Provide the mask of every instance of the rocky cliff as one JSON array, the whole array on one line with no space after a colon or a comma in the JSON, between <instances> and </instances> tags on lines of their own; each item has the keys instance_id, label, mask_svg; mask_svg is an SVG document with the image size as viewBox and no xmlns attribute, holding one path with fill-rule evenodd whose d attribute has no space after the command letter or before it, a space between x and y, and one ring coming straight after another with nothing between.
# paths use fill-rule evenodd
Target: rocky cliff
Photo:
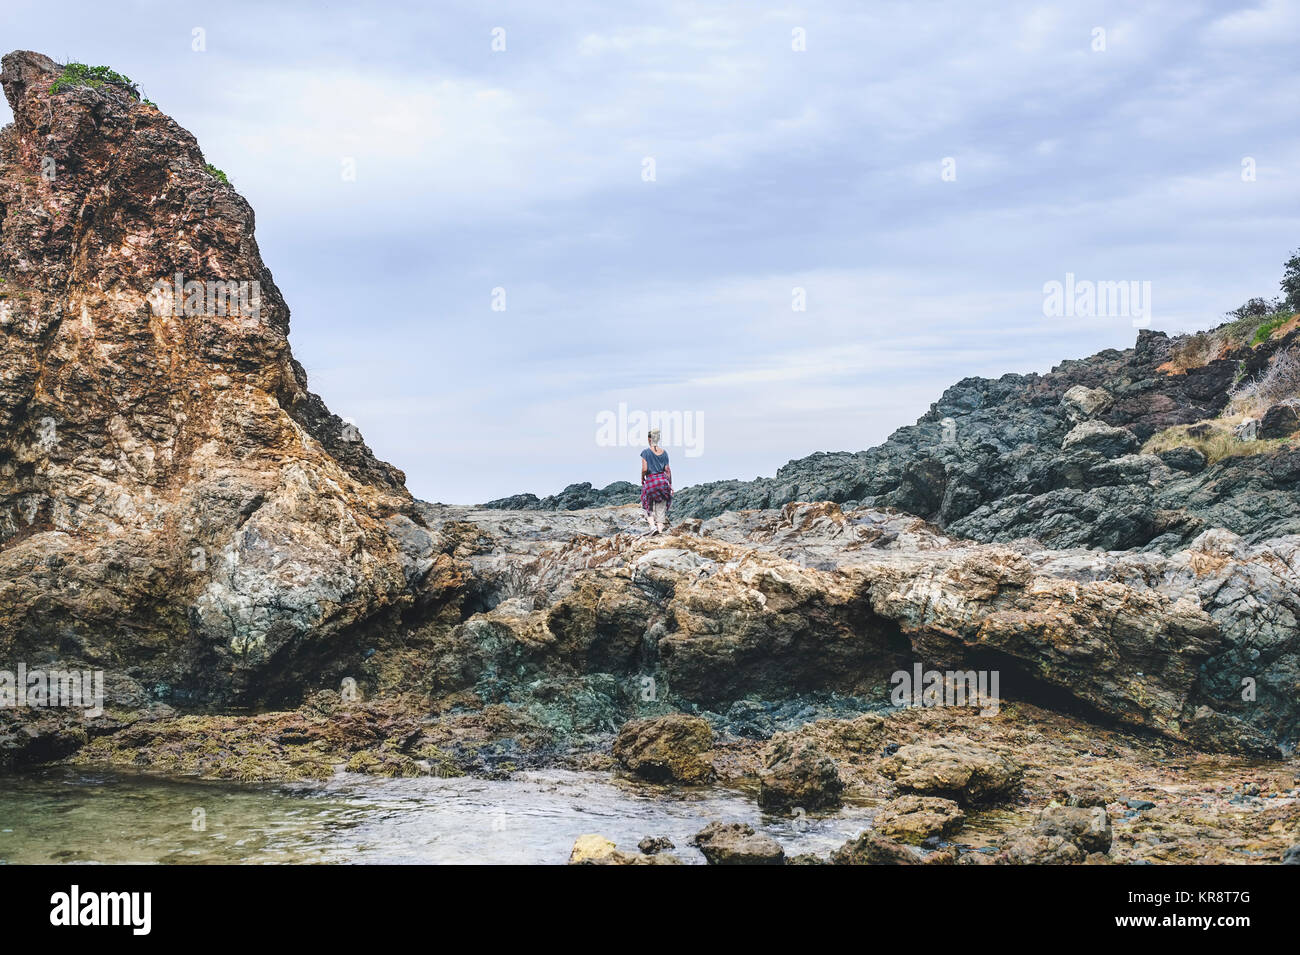
<instances>
[{"instance_id":1,"label":"rocky cliff","mask_svg":"<svg viewBox=\"0 0 1300 955\"><path fill-rule=\"evenodd\" d=\"M1197 337L1141 331L1135 348L1065 362L1045 375L1006 375L996 380L968 378L949 388L920 420L893 433L884 444L866 451L819 453L787 463L773 478L705 483L680 489L672 503L675 517L712 517L729 510L778 507L796 501L829 500L844 504L899 508L932 521L959 537L988 542L1033 538L1051 547L1177 550L1210 528L1223 528L1252 541L1300 531L1300 448L1286 439L1300 424L1291 404L1259 408L1261 425L1276 418L1278 427L1214 460L1198 447L1197 428L1230 444L1236 439L1223 417L1235 387L1267 373L1273 359L1298 347L1300 336L1293 321L1257 345L1222 336L1221 346L1192 367L1180 368L1180 359ZM554 496L518 495L489 503L495 507L546 511L635 501L635 489L620 483L601 490L577 484Z\"/></svg>"},{"instance_id":2,"label":"rocky cliff","mask_svg":"<svg viewBox=\"0 0 1300 955\"><path fill-rule=\"evenodd\" d=\"M996 380L968 378L949 388L916 424L898 430L881 446L864 452L815 455L786 464L774 478L749 483L722 482L687 488L678 496L679 513L708 517L728 509L778 506L793 500L828 500L897 507L934 521L956 535L982 541L1008 541L1029 536L1054 547L1178 550L1207 529L1222 528L1251 540L1300 531L1300 448L1285 440L1210 462L1193 440L1143 454L1144 445L1155 436L1202 423L1207 431L1216 427L1236 385L1266 373L1273 358L1297 345L1300 333L1292 329L1257 345L1230 343L1203 364L1178 369L1177 357L1192 336L1174 340L1160 332L1141 331L1135 348L1064 363L1045 375L1008 375Z\"/></svg>"},{"instance_id":3,"label":"rocky cliff","mask_svg":"<svg viewBox=\"0 0 1300 955\"><path fill-rule=\"evenodd\" d=\"M4 57L1 81L16 120L0 134L0 310L0 656L39 662L58 655L133 674L179 698L272 699L361 648L359 638L417 601L434 562L399 470L375 459L363 442L313 394L288 345L289 310L257 250L252 208L205 160L193 137L122 81L56 83L64 69L43 55L20 51Z\"/></svg>"},{"instance_id":4,"label":"rocky cliff","mask_svg":"<svg viewBox=\"0 0 1300 955\"><path fill-rule=\"evenodd\" d=\"M0 661L83 663L109 671L114 711L90 733L76 715L0 710L0 760L47 760L84 747L88 758L270 778L283 765L230 764L293 748L321 775L342 758L404 771L467 733L479 734L471 768L606 735L628 717L706 711L740 734L771 735L771 707L804 724L830 706L860 711L888 705L892 674L919 666L1002 673L1002 695L1212 750L1274 755L1292 750L1300 727L1300 517L1294 493L1300 458L1288 437L1252 436L1226 451L1199 451L1189 425L1237 440L1233 385L1276 369L1298 333L1285 323L1259 342L1225 341L1194 362L1181 342L1143 333L1135 349L1065 364L1048 375L965 381L949 390L925 418L872 451L793 461L774 480L687 488L677 501L692 517L666 536L643 539L637 507L591 507L635 488L574 486L552 502L525 496L486 510L414 502L399 471L375 459L360 438L313 395L288 346L289 311L256 249L251 208L204 159L192 137L118 79L63 83L64 68L35 53L13 53L0 76L16 118L0 135L0 423ZM159 699L187 708L300 702L308 715L154 720ZM350 711L335 689L351 676L375 707ZM242 741L213 748L208 733Z\"/></svg>"}]
</instances>

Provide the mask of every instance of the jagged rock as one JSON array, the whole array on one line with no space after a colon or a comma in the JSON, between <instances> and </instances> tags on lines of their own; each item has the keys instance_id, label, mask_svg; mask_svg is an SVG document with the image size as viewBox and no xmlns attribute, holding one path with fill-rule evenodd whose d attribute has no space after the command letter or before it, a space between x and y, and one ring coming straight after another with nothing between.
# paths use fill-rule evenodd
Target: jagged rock
<instances>
[{"instance_id":1,"label":"jagged rock","mask_svg":"<svg viewBox=\"0 0 1300 955\"><path fill-rule=\"evenodd\" d=\"M113 83L48 91L62 68L36 52L5 55L1 80L15 118L0 134L0 278L4 279L0 326L0 646L8 657L38 659L51 648L104 669L131 672L180 701L252 702L292 697L313 684L360 672L363 651L392 631L398 614L436 596L450 559L420 544L415 509L399 470L375 459L358 434L309 392L304 370L288 349L289 310L257 250L252 209L234 189L210 174L194 137L131 90Z\"/></svg>"},{"instance_id":2,"label":"jagged rock","mask_svg":"<svg viewBox=\"0 0 1300 955\"><path fill-rule=\"evenodd\" d=\"M706 720L681 713L656 718L630 721L623 726L613 746L613 755L624 768L648 780L694 784L706 782L713 776L713 770L708 756L713 744L712 730Z\"/></svg>"},{"instance_id":3,"label":"jagged rock","mask_svg":"<svg viewBox=\"0 0 1300 955\"><path fill-rule=\"evenodd\" d=\"M1110 817L1103 805L1089 808L1063 806L1047 808L1041 812L1033 830L1035 834L1046 836L1060 836L1073 843L1084 854L1109 852L1112 841L1112 830Z\"/></svg>"},{"instance_id":4,"label":"jagged rock","mask_svg":"<svg viewBox=\"0 0 1300 955\"><path fill-rule=\"evenodd\" d=\"M1062 450L1080 449L1094 451L1107 458L1113 458L1130 453L1138 447L1137 437L1130 431L1125 428L1111 426L1099 421L1086 421L1069 430L1062 442Z\"/></svg>"},{"instance_id":5,"label":"jagged rock","mask_svg":"<svg viewBox=\"0 0 1300 955\"><path fill-rule=\"evenodd\" d=\"M1114 402L1109 392L1100 388L1092 388L1082 385L1077 385L1068 389L1062 398L1062 404L1080 419L1093 417L1110 409Z\"/></svg>"},{"instance_id":6,"label":"jagged rock","mask_svg":"<svg viewBox=\"0 0 1300 955\"><path fill-rule=\"evenodd\" d=\"M875 829L886 835L907 843L918 845L932 837L948 838L960 830L965 821L965 814L956 802L946 798L905 795L892 800L881 808L873 823Z\"/></svg>"},{"instance_id":7,"label":"jagged rock","mask_svg":"<svg viewBox=\"0 0 1300 955\"><path fill-rule=\"evenodd\" d=\"M759 834L749 824L712 822L693 836L691 842L698 847L710 865L782 865L785 859L784 851L779 843L769 837Z\"/></svg>"},{"instance_id":8,"label":"jagged rock","mask_svg":"<svg viewBox=\"0 0 1300 955\"><path fill-rule=\"evenodd\" d=\"M519 494L487 502L481 506L487 508L548 511L553 510L571 510L602 506L616 506L639 501L640 487L624 480L612 483L601 489L595 489L590 482L570 484L557 494L542 498L530 493Z\"/></svg>"},{"instance_id":9,"label":"jagged rock","mask_svg":"<svg viewBox=\"0 0 1300 955\"><path fill-rule=\"evenodd\" d=\"M1158 456L1167 466L1175 470L1195 474L1205 469L1207 462L1206 456L1199 450L1191 447L1181 446L1160 452Z\"/></svg>"},{"instance_id":10,"label":"jagged rock","mask_svg":"<svg viewBox=\"0 0 1300 955\"><path fill-rule=\"evenodd\" d=\"M906 745L880 764L880 772L897 783L900 789L913 793L951 798L964 804L984 803L1014 795L1022 779L1022 768L1009 756L980 747L966 737L956 736L931 742Z\"/></svg>"},{"instance_id":11,"label":"jagged rock","mask_svg":"<svg viewBox=\"0 0 1300 955\"><path fill-rule=\"evenodd\" d=\"M848 841L831 854L831 863L837 865L915 865L922 864L923 860L916 852L873 831L867 831Z\"/></svg>"},{"instance_id":12,"label":"jagged rock","mask_svg":"<svg viewBox=\"0 0 1300 955\"><path fill-rule=\"evenodd\" d=\"M1253 441L1258 438L1260 421L1253 418L1247 418L1233 428L1233 434L1236 439L1240 441Z\"/></svg>"},{"instance_id":13,"label":"jagged rock","mask_svg":"<svg viewBox=\"0 0 1300 955\"><path fill-rule=\"evenodd\" d=\"M1188 548L1171 555L1045 549L1029 543L981 545L954 540L912 516L865 508L846 513L838 505L793 503L777 511L734 512L703 522L698 534L639 540L636 514L615 508L545 514L425 506L423 514L440 552L450 550L491 607L459 625L434 630L434 694L471 688L495 700L508 691L602 669L630 686L643 684L649 673L676 698L724 712L747 696L778 700L792 693L832 690L885 701L893 673L921 660L949 660L957 667L972 654L1001 654L1004 695L1025 691L1065 695L1110 718L1216 749L1272 755L1297 737L1300 703L1288 687L1300 674L1300 536L1253 545L1226 531L1206 531ZM608 711L592 709L591 725L609 721ZM1242 698L1243 678L1253 681L1255 699Z\"/></svg>"},{"instance_id":14,"label":"jagged rock","mask_svg":"<svg viewBox=\"0 0 1300 955\"><path fill-rule=\"evenodd\" d=\"M647 836L642 838L638 844L638 849L643 853L649 855L653 855L670 850L675 848L674 843L666 837L651 837Z\"/></svg>"},{"instance_id":15,"label":"jagged rock","mask_svg":"<svg viewBox=\"0 0 1300 955\"><path fill-rule=\"evenodd\" d=\"M764 768L760 776L758 804L769 811L784 812L800 809L808 811L840 807L842 800L843 785L836 763L810 742L783 734L773 740L765 753Z\"/></svg>"},{"instance_id":16,"label":"jagged rock","mask_svg":"<svg viewBox=\"0 0 1300 955\"><path fill-rule=\"evenodd\" d=\"M1257 431L1257 437L1261 439L1278 439L1290 437L1300 431L1300 408L1292 404L1278 404L1269 408L1260 419Z\"/></svg>"}]
</instances>

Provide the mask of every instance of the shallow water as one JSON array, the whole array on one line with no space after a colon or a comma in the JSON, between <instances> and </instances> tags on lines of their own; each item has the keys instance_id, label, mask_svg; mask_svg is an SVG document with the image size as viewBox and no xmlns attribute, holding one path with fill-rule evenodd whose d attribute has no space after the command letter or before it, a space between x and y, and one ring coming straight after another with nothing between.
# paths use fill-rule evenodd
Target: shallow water
<instances>
[{"instance_id":1,"label":"shallow water","mask_svg":"<svg viewBox=\"0 0 1300 955\"><path fill-rule=\"evenodd\" d=\"M762 815L750 795L712 786L684 792L612 779L606 774L555 770L519 773L509 780L419 778L391 779L342 774L325 783L277 785L170 779L108 771L53 767L34 772L0 777L0 863L564 863L578 835L599 832L630 852L643 835L669 836L683 861L703 864L703 857L687 843L690 836L712 820L747 822L781 842L788 854L811 852L824 855L869 826L870 809L852 806L831 817L794 820Z\"/></svg>"}]
</instances>

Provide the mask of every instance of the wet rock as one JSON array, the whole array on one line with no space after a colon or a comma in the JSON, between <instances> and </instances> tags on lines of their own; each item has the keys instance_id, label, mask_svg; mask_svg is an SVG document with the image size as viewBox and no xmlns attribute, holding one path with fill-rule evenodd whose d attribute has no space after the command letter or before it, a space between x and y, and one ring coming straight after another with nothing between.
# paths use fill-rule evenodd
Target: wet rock
<instances>
[{"instance_id":1,"label":"wet rock","mask_svg":"<svg viewBox=\"0 0 1300 955\"><path fill-rule=\"evenodd\" d=\"M614 842L597 834L587 834L577 837L568 860L568 865L676 865L683 864L680 859L670 855L625 853L618 850Z\"/></svg>"},{"instance_id":2,"label":"wet rock","mask_svg":"<svg viewBox=\"0 0 1300 955\"><path fill-rule=\"evenodd\" d=\"M919 854L905 846L873 831L868 831L848 841L831 854L831 863L837 865L916 865L924 862Z\"/></svg>"},{"instance_id":3,"label":"wet rock","mask_svg":"<svg viewBox=\"0 0 1300 955\"><path fill-rule=\"evenodd\" d=\"M749 824L712 822L693 836L691 842L701 850L710 865L782 865L785 859L784 852L779 843L767 836L759 834Z\"/></svg>"},{"instance_id":4,"label":"wet rock","mask_svg":"<svg viewBox=\"0 0 1300 955\"><path fill-rule=\"evenodd\" d=\"M613 755L625 769L647 780L693 784L705 783L712 778L713 770L708 756L713 744L713 734L708 722L699 717L683 714L673 714L655 718L629 721L621 729L613 747Z\"/></svg>"},{"instance_id":5,"label":"wet rock","mask_svg":"<svg viewBox=\"0 0 1300 955\"><path fill-rule=\"evenodd\" d=\"M1092 808L1072 807L1049 807L1041 812L1033 830L1035 834L1046 836L1061 836L1076 845L1083 854L1109 852L1112 842L1112 829L1109 815L1104 807L1097 806Z\"/></svg>"},{"instance_id":6,"label":"wet rock","mask_svg":"<svg viewBox=\"0 0 1300 955\"><path fill-rule=\"evenodd\" d=\"M1147 800L1133 798L1125 800L1125 804L1130 809L1140 811L1150 810L1155 808L1155 803Z\"/></svg>"},{"instance_id":7,"label":"wet rock","mask_svg":"<svg viewBox=\"0 0 1300 955\"><path fill-rule=\"evenodd\" d=\"M648 836L641 839L637 846L643 854L652 855L676 848L674 843L666 837L650 837Z\"/></svg>"},{"instance_id":8,"label":"wet rock","mask_svg":"<svg viewBox=\"0 0 1300 955\"><path fill-rule=\"evenodd\" d=\"M75 752L89 740L88 728L94 725L77 712L39 708L0 708L0 770L31 764L43 763L61 759Z\"/></svg>"},{"instance_id":9,"label":"wet rock","mask_svg":"<svg viewBox=\"0 0 1300 955\"><path fill-rule=\"evenodd\" d=\"M1012 796L1019 788L1023 774L1021 766L1008 755L981 747L966 737L956 736L930 742L905 745L881 763L880 772L894 781L905 792L950 798L964 804L985 803Z\"/></svg>"},{"instance_id":10,"label":"wet rock","mask_svg":"<svg viewBox=\"0 0 1300 955\"><path fill-rule=\"evenodd\" d=\"M769 811L788 812L796 809L813 810L836 808L841 805L844 785L835 762L809 741L784 733L773 740L765 753L763 770L760 774L758 804Z\"/></svg>"},{"instance_id":11,"label":"wet rock","mask_svg":"<svg viewBox=\"0 0 1300 955\"><path fill-rule=\"evenodd\" d=\"M965 821L965 814L955 801L937 797L906 795L897 798L884 805L874 819L873 827L884 834L904 842L916 845L925 843L930 840L952 836L960 830Z\"/></svg>"}]
</instances>

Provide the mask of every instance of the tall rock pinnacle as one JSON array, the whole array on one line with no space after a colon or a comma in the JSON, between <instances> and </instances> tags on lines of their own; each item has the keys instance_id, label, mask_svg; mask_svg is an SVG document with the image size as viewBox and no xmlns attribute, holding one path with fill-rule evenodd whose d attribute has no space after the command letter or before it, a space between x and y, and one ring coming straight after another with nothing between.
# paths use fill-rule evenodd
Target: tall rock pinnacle
<instances>
[{"instance_id":1,"label":"tall rock pinnacle","mask_svg":"<svg viewBox=\"0 0 1300 955\"><path fill-rule=\"evenodd\" d=\"M251 206L206 162L193 136L123 83L112 80L56 84L64 67L34 52L5 55L1 82L16 119L0 133L0 631L0 652L32 663L66 656L220 699L273 694L335 653L360 626L408 606L432 563L400 471L374 457L356 432L307 390L306 374L288 348L289 310L258 252Z\"/></svg>"}]
</instances>

